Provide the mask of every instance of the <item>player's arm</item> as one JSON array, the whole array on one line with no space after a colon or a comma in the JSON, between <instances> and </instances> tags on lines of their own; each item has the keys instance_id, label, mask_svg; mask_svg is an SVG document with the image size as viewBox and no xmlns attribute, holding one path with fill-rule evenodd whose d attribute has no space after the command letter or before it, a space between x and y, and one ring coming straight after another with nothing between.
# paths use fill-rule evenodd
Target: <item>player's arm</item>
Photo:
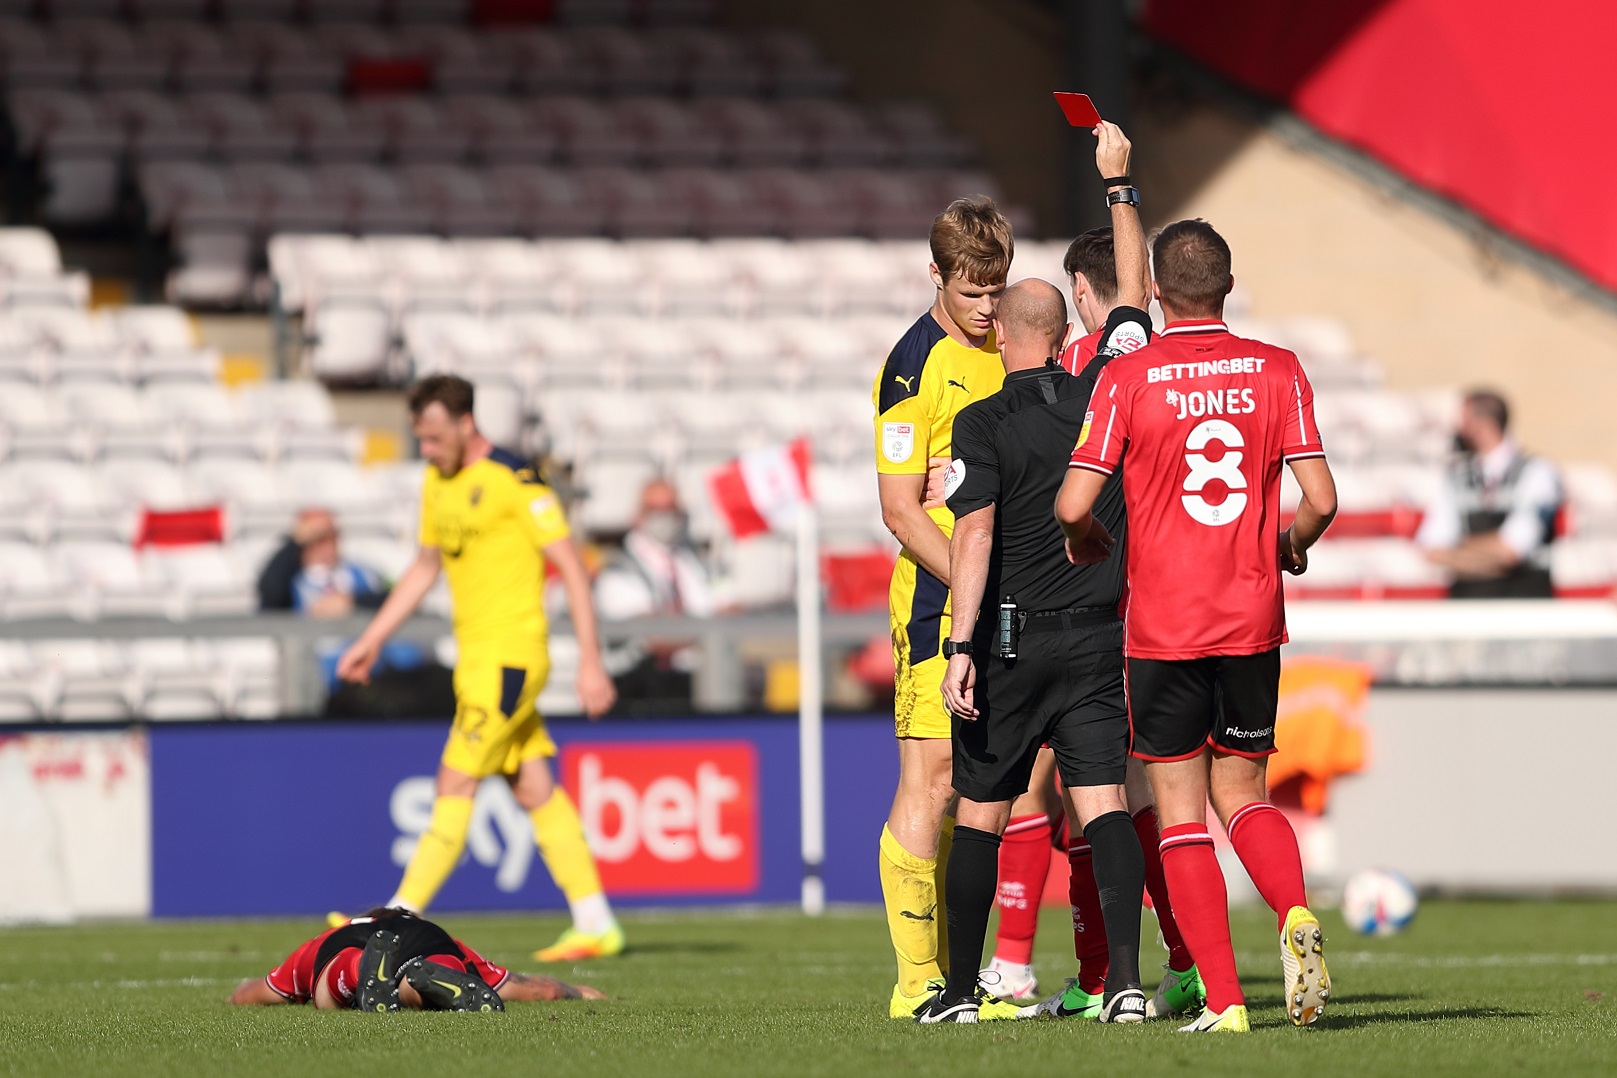
<instances>
[{"instance_id":1,"label":"player's arm","mask_svg":"<svg viewBox=\"0 0 1617 1078\"><path fill-rule=\"evenodd\" d=\"M337 665L336 673L342 680L366 683L383 643L411 616L436 582L442 570L441 554L437 546L419 546L415 559L400 577L374 617L357 639L345 650Z\"/></svg>"},{"instance_id":2,"label":"player's arm","mask_svg":"<svg viewBox=\"0 0 1617 1078\"><path fill-rule=\"evenodd\" d=\"M270 988L264 977L246 979L239 984L228 999L229 1004L241 1006L260 1006L284 1004L292 1001Z\"/></svg>"},{"instance_id":3,"label":"player's arm","mask_svg":"<svg viewBox=\"0 0 1617 1078\"><path fill-rule=\"evenodd\" d=\"M951 612L951 641L968 641L972 639L984 596L993 542L995 506L990 504L957 518L950 546ZM943 694L950 711L966 719L975 719L979 713L974 704L975 663L972 655L958 654L949 657L943 681Z\"/></svg>"},{"instance_id":4,"label":"player's arm","mask_svg":"<svg viewBox=\"0 0 1617 1078\"><path fill-rule=\"evenodd\" d=\"M1307 551L1322 536L1337 512L1337 496L1333 477L1326 459L1322 455L1288 461L1302 493L1292 525L1281 534L1279 548L1282 568L1294 575L1300 575L1307 570Z\"/></svg>"},{"instance_id":5,"label":"player's arm","mask_svg":"<svg viewBox=\"0 0 1617 1078\"><path fill-rule=\"evenodd\" d=\"M1144 230L1136 207L1126 202L1118 202L1110 207L1116 275L1118 290L1115 305L1146 309L1150 301L1150 271ZM1131 144L1118 126L1104 120L1094 129L1097 138L1096 165L1102 178L1120 178L1129 176ZM1125 189L1128 184L1108 185L1108 194Z\"/></svg>"},{"instance_id":6,"label":"player's arm","mask_svg":"<svg viewBox=\"0 0 1617 1078\"><path fill-rule=\"evenodd\" d=\"M598 1000L608 998L602 991L586 985L576 986L548 977L517 972L511 972L497 991L501 999L507 1002L539 1002L566 999L581 999Z\"/></svg>"},{"instance_id":7,"label":"player's arm","mask_svg":"<svg viewBox=\"0 0 1617 1078\"><path fill-rule=\"evenodd\" d=\"M581 704L589 717L598 718L612 707L616 700L616 690L604 666L598 632L598 625L589 576L575 542L570 535L546 544L542 549L544 557L555 567L563 585L580 654L580 661L576 687Z\"/></svg>"},{"instance_id":8,"label":"player's arm","mask_svg":"<svg viewBox=\"0 0 1617 1078\"><path fill-rule=\"evenodd\" d=\"M1107 475L1084 468L1070 466L1056 500L1055 514L1063 532L1069 562L1080 565L1100 563L1110 556L1114 541L1105 527L1093 513L1093 508L1107 479Z\"/></svg>"},{"instance_id":9,"label":"player's arm","mask_svg":"<svg viewBox=\"0 0 1617 1078\"><path fill-rule=\"evenodd\" d=\"M878 474L878 489L884 525L923 568L945 584L949 584L949 539L923 507L927 485L926 473L904 474L884 474Z\"/></svg>"}]
</instances>

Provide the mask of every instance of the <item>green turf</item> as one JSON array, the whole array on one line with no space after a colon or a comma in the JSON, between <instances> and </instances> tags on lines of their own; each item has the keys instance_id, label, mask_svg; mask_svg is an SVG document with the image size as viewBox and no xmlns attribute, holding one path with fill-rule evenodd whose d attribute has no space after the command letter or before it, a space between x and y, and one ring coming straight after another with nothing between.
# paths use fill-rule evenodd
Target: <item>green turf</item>
<instances>
[{"instance_id":1,"label":"green turf","mask_svg":"<svg viewBox=\"0 0 1617 1078\"><path fill-rule=\"evenodd\" d=\"M674 914L626 917L631 954L553 973L602 987L610 1002L514 1005L505 1015L318 1013L306 1007L232 1008L222 1002L238 978L261 974L319 925L288 921L154 923L0 930L0 1073L158 1075L539 1075L638 1078L643 1075L872 1074L1027 1076L1046 1074L1237 1075L1613 1073L1617 1066L1617 903L1433 902L1406 934L1386 941L1357 938L1328 915L1329 959L1337 989L1326 1019L1308 1031L1289 1027L1279 1006L1278 955L1268 914L1237 909L1234 934L1255 1025L1251 1036L1180 1038L1166 1021L1131 1027L1025 1022L925 1028L884 1018L892 971L883 923L875 911L841 911L813 921L785 913ZM525 955L560 929L558 918L444 916L447 926L496 960L535 969ZM1063 914L1056 909L1042 920L1037 967L1052 987L1072 971ZM1161 960L1153 944L1145 961Z\"/></svg>"}]
</instances>

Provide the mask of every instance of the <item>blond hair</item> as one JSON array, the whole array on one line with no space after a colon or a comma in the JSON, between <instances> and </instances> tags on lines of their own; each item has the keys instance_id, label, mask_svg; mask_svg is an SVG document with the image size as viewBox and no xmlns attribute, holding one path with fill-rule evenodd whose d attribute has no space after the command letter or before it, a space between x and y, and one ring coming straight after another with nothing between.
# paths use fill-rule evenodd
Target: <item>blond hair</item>
<instances>
[{"instance_id":1,"label":"blond hair","mask_svg":"<svg viewBox=\"0 0 1617 1078\"><path fill-rule=\"evenodd\" d=\"M1014 251L1012 226L990 197L980 194L954 200L933 222L929 237L932 259L945 283L958 276L974 284L999 284L1007 279Z\"/></svg>"}]
</instances>

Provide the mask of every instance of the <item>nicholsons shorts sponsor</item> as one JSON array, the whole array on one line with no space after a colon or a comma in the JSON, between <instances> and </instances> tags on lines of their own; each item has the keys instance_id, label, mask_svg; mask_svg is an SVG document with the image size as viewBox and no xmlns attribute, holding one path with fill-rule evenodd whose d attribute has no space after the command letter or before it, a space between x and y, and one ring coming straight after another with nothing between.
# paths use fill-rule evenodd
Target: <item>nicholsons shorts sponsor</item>
<instances>
[{"instance_id":1,"label":"nicholsons shorts sponsor","mask_svg":"<svg viewBox=\"0 0 1617 1078\"><path fill-rule=\"evenodd\" d=\"M1191 758L1210 745L1219 752L1258 758L1273 753L1280 666L1278 648L1253 655L1208 657L1185 660L1129 659L1126 666L1133 755L1149 761L1168 761Z\"/></svg>"}]
</instances>

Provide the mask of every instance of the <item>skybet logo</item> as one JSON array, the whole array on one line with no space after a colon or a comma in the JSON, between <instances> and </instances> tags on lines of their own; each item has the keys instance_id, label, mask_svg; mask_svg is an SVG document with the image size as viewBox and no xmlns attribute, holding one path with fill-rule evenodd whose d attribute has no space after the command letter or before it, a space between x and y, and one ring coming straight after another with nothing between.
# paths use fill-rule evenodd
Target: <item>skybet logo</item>
<instances>
[{"instance_id":1,"label":"skybet logo","mask_svg":"<svg viewBox=\"0 0 1617 1078\"><path fill-rule=\"evenodd\" d=\"M571 743L561 751L561 781L574 795L607 892L617 894L686 894L750 892L758 886L756 750L750 742Z\"/></svg>"}]
</instances>

